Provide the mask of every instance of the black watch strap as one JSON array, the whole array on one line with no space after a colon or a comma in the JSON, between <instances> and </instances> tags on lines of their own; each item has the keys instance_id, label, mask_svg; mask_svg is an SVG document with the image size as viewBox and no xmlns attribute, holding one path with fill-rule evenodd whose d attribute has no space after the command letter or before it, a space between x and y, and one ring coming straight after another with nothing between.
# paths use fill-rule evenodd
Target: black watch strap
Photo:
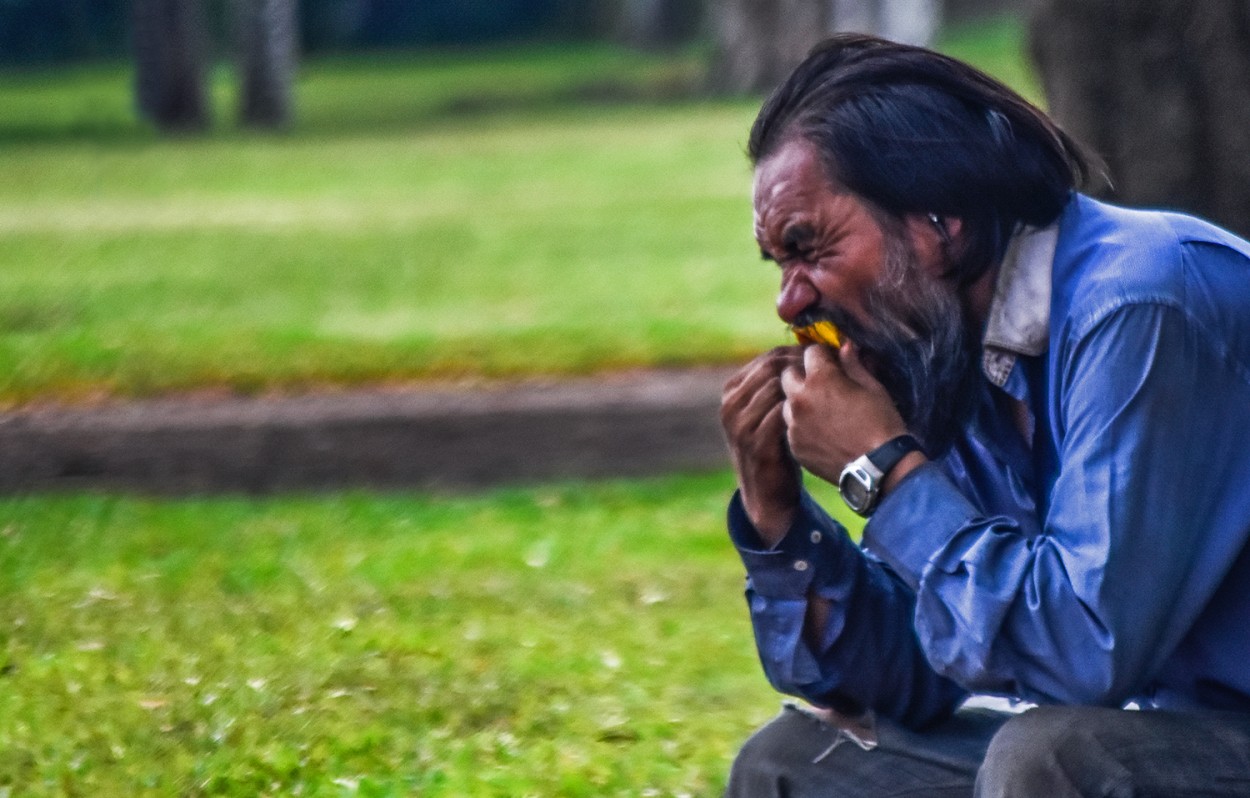
<instances>
[{"instance_id":1,"label":"black watch strap","mask_svg":"<svg viewBox=\"0 0 1250 798\"><path fill-rule=\"evenodd\" d=\"M880 471L884 478L898 463L904 456L913 451L921 451L922 447L915 437L910 434L902 434L888 441L867 454L867 459Z\"/></svg>"}]
</instances>

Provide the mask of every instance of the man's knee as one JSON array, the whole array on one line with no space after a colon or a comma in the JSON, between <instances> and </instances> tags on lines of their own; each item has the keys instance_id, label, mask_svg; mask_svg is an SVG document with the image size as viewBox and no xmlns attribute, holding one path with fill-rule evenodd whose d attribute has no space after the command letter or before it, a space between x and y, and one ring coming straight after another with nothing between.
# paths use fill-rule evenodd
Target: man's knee
<instances>
[{"instance_id":1,"label":"man's knee","mask_svg":"<svg viewBox=\"0 0 1250 798\"><path fill-rule=\"evenodd\" d=\"M738 753L731 769L726 798L767 798L771 796L835 796L859 794L845 789L845 784L860 781L855 775L861 767L872 768L872 758L836 728L788 706L777 718L755 732Z\"/></svg>"},{"instance_id":2,"label":"man's knee","mask_svg":"<svg viewBox=\"0 0 1250 798\"><path fill-rule=\"evenodd\" d=\"M731 767L725 794L726 798L743 798L754 795L768 795L764 787L776 779L778 768L772 753L776 747L768 737L772 723L756 731L747 741L738 752Z\"/></svg>"},{"instance_id":3,"label":"man's knee","mask_svg":"<svg viewBox=\"0 0 1250 798\"><path fill-rule=\"evenodd\" d=\"M812 738L821 736L824 731L817 723L788 707L776 718L756 731L740 749L731 768L726 794L727 798L739 798L790 795L792 782L800 780L810 764L810 758L804 762L804 752L810 752Z\"/></svg>"},{"instance_id":4,"label":"man's knee","mask_svg":"<svg viewBox=\"0 0 1250 798\"><path fill-rule=\"evenodd\" d=\"M1117 795L1119 788L1128 784L1131 774L1103 748L1098 730L1123 718L1124 710L1071 707L1039 707L1009 719L992 739L977 779L977 798L1012 798L1019 796Z\"/></svg>"},{"instance_id":5,"label":"man's knee","mask_svg":"<svg viewBox=\"0 0 1250 798\"><path fill-rule=\"evenodd\" d=\"M851 733L831 723L790 707L745 743L733 766L726 795L730 798L765 798L772 796L835 798L858 798L907 795L947 796L965 798L972 793L972 781L990 735L1000 721L982 716L959 716L925 733L909 731L885 719L876 720L876 743L863 744L862 728Z\"/></svg>"},{"instance_id":6,"label":"man's knee","mask_svg":"<svg viewBox=\"0 0 1250 798\"><path fill-rule=\"evenodd\" d=\"M977 778L978 798L1008 798L1012 796L1065 796L1175 795L1250 796L1250 717L1225 713L1141 711L1083 707L1046 707L1032 710L1008 721L993 738Z\"/></svg>"},{"instance_id":7,"label":"man's knee","mask_svg":"<svg viewBox=\"0 0 1250 798\"><path fill-rule=\"evenodd\" d=\"M1005 798L1009 796L1042 795L1050 794L1044 789L1053 780L1057 754L1071 730L1069 719L1062 713L1053 712L1048 708L1038 708L1013 717L1002 726L992 739L977 779L977 797L982 798Z\"/></svg>"}]
</instances>

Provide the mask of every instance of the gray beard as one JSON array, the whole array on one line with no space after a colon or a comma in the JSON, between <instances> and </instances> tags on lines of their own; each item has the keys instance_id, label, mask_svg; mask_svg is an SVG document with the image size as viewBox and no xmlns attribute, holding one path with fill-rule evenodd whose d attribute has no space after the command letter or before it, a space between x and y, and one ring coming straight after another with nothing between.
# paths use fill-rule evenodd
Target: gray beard
<instances>
[{"instance_id":1,"label":"gray beard","mask_svg":"<svg viewBox=\"0 0 1250 798\"><path fill-rule=\"evenodd\" d=\"M955 288L922 272L913 251L897 236L887 235L885 275L867 294L866 309L873 323L871 327L860 323L839 308L804 315L801 325L823 318L835 324L859 348L864 365L884 385L910 432L920 440L929 456L936 457L948 449L977 407L980 345Z\"/></svg>"}]
</instances>

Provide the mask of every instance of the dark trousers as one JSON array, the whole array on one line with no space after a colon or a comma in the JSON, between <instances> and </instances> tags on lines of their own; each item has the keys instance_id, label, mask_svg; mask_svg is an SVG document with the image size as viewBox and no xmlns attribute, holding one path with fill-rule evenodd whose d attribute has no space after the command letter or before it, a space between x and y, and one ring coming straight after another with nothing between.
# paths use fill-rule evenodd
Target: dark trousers
<instances>
[{"instance_id":1,"label":"dark trousers","mask_svg":"<svg viewBox=\"0 0 1250 798\"><path fill-rule=\"evenodd\" d=\"M962 798L1059 798L1094 796L1149 798L1200 796L1250 796L1250 715L1229 713L1187 713L1076 707L1041 707L1017 715L966 709L947 721L923 732L913 732L886 721L877 721L876 747L867 751L837 727L791 707L749 739L735 761L726 794L730 798L879 798L883 796Z\"/></svg>"}]
</instances>

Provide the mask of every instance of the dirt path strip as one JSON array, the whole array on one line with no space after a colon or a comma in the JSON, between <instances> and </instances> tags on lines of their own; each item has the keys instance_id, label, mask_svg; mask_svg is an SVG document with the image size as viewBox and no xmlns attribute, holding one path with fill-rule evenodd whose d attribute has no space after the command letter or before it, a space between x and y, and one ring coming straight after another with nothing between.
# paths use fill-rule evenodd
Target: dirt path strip
<instances>
[{"instance_id":1,"label":"dirt path strip","mask_svg":"<svg viewBox=\"0 0 1250 798\"><path fill-rule=\"evenodd\" d=\"M33 409L0 414L0 494L89 489L122 489L165 494L232 492L259 493L353 487L458 489L566 478L637 476L724 467L728 463L717 416L720 388L732 370L708 369L688 371L651 371L587 379L456 388L381 389L283 398L163 399L84 409Z\"/></svg>"}]
</instances>

